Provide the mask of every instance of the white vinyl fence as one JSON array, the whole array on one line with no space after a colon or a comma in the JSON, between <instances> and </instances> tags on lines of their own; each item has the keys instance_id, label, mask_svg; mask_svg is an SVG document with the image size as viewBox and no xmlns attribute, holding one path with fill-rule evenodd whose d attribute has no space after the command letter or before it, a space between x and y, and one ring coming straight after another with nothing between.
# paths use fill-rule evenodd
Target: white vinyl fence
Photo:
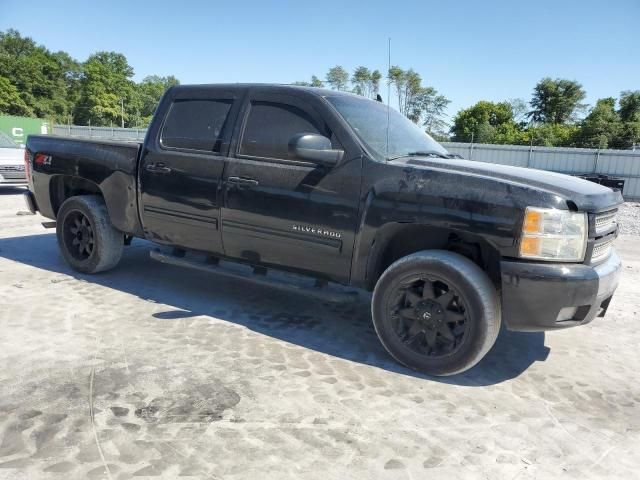
<instances>
[{"instance_id":1,"label":"white vinyl fence","mask_svg":"<svg viewBox=\"0 0 640 480\"><path fill-rule=\"evenodd\" d=\"M452 153L458 154L467 159L486 162L547 170L569 174L597 174L625 180L623 194L626 200L640 200L640 151L613 150L528 146L477 144L446 142L442 144ZM147 129L142 129L110 127L97 127L66 125L55 125L52 132L57 135L99 138L122 140L143 140Z\"/></svg>"},{"instance_id":2,"label":"white vinyl fence","mask_svg":"<svg viewBox=\"0 0 640 480\"><path fill-rule=\"evenodd\" d=\"M549 147L455 143L443 143L449 152L458 154L468 159L478 161L546 170L569 174L589 174L604 175L625 180L623 194L626 200L640 200L640 151L622 150Z\"/></svg>"}]
</instances>

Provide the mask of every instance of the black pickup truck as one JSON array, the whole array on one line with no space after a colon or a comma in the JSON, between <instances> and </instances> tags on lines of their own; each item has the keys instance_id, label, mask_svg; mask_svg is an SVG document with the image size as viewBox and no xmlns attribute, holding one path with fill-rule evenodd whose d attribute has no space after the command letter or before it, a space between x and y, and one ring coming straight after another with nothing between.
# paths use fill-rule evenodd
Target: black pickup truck
<instances>
[{"instance_id":1,"label":"black pickup truck","mask_svg":"<svg viewBox=\"0 0 640 480\"><path fill-rule=\"evenodd\" d=\"M616 211L622 200L620 193L594 183L555 173L457 159L410 121L384 104L351 94L305 87L240 84L172 87L165 93L142 144L41 136L28 137L25 159L30 191L25 196L29 208L55 221L61 253L73 269L90 274L116 267L124 247L135 236L168 246L177 263L233 261L249 264L258 271L281 270L314 277L320 288L330 281L372 291L372 319L381 342L395 359L407 366L435 376L462 372L475 364L492 348L504 318L507 329L528 331L547 330L584 324L605 313L619 280L621 264L611 244L617 235Z\"/></svg>"}]
</instances>

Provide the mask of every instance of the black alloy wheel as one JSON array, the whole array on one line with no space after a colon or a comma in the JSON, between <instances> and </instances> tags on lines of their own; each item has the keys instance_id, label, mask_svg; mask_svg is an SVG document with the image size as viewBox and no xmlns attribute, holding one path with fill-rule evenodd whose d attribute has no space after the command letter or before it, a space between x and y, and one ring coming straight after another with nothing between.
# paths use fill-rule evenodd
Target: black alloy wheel
<instances>
[{"instance_id":1,"label":"black alloy wheel","mask_svg":"<svg viewBox=\"0 0 640 480\"><path fill-rule=\"evenodd\" d=\"M387 267L376 283L372 299L372 319L379 338L384 347L397 361L411 368L430 375L452 375L469 369L481 360L494 344L501 326L500 302L497 290L488 275L474 262L457 253L443 250L424 250L400 258Z\"/></svg>"},{"instance_id":2,"label":"black alloy wheel","mask_svg":"<svg viewBox=\"0 0 640 480\"><path fill-rule=\"evenodd\" d=\"M95 245L94 230L89 219L80 210L74 210L65 217L63 228L63 238L68 252L75 258L79 260L86 260L92 255Z\"/></svg>"},{"instance_id":3,"label":"black alloy wheel","mask_svg":"<svg viewBox=\"0 0 640 480\"><path fill-rule=\"evenodd\" d=\"M393 300L389 304L389 313L395 325L394 331L404 345L416 353L434 358L450 355L458 350L466 339L468 321L466 313L465 303L461 295L443 280L431 277L429 278L414 278L398 286L392 296Z\"/></svg>"},{"instance_id":4,"label":"black alloy wheel","mask_svg":"<svg viewBox=\"0 0 640 480\"><path fill-rule=\"evenodd\" d=\"M83 273L96 273L108 270L116 266L120 260L124 245L124 234L112 225L104 199L97 195L79 195L70 197L64 201L57 212L56 231L59 247L64 258L73 269Z\"/></svg>"}]
</instances>

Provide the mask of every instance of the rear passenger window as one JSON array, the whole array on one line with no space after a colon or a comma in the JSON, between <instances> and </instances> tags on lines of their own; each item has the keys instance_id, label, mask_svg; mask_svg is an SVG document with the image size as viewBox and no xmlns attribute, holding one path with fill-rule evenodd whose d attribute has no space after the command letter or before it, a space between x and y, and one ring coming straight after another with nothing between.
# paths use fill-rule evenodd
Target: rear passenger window
<instances>
[{"instance_id":1,"label":"rear passenger window","mask_svg":"<svg viewBox=\"0 0 640 480\"><path fill-rule=\"evenodd\" d=\"M296 160L288 153L288 144L293 136L300 133L311 133L322 134L308 114L299 108L290 105L267 102L252 102L249 114L243 135L240 150L240 154L252 156L290 160Z\"/></svg>"},{"instance_id":2,"label":"rear passenger window","mask_svg":"<svg viewBox=\"0 0 640 480\"><path fill-rule=\"evenodd\" d=\"M167 116L161 136L162 146L169 147L205 151L210 152L219 150L226 122L232 102L225 100L181 100L173 103Z\"/></svg>"}]
</instances>

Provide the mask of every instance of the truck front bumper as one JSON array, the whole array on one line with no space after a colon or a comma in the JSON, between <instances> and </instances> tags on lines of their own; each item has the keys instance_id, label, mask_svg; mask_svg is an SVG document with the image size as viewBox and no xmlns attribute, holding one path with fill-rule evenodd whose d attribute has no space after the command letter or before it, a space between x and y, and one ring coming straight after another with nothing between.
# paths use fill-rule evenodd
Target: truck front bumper
<instances>
[{"instance_id":1,"label":"truck front bumper","mask_svg":"<svg viewBox=\"0 0 640 480\"><path fill-rule=\"evenodd\" d=\"M502 303L502 315L508 329L522 331L537 331L564 328L589 323L597 316L604 316L621 275L621 262L614 249L606 261L598 265L537 263L506 261L501 261Z\"/></svg>"}]
</instances>

